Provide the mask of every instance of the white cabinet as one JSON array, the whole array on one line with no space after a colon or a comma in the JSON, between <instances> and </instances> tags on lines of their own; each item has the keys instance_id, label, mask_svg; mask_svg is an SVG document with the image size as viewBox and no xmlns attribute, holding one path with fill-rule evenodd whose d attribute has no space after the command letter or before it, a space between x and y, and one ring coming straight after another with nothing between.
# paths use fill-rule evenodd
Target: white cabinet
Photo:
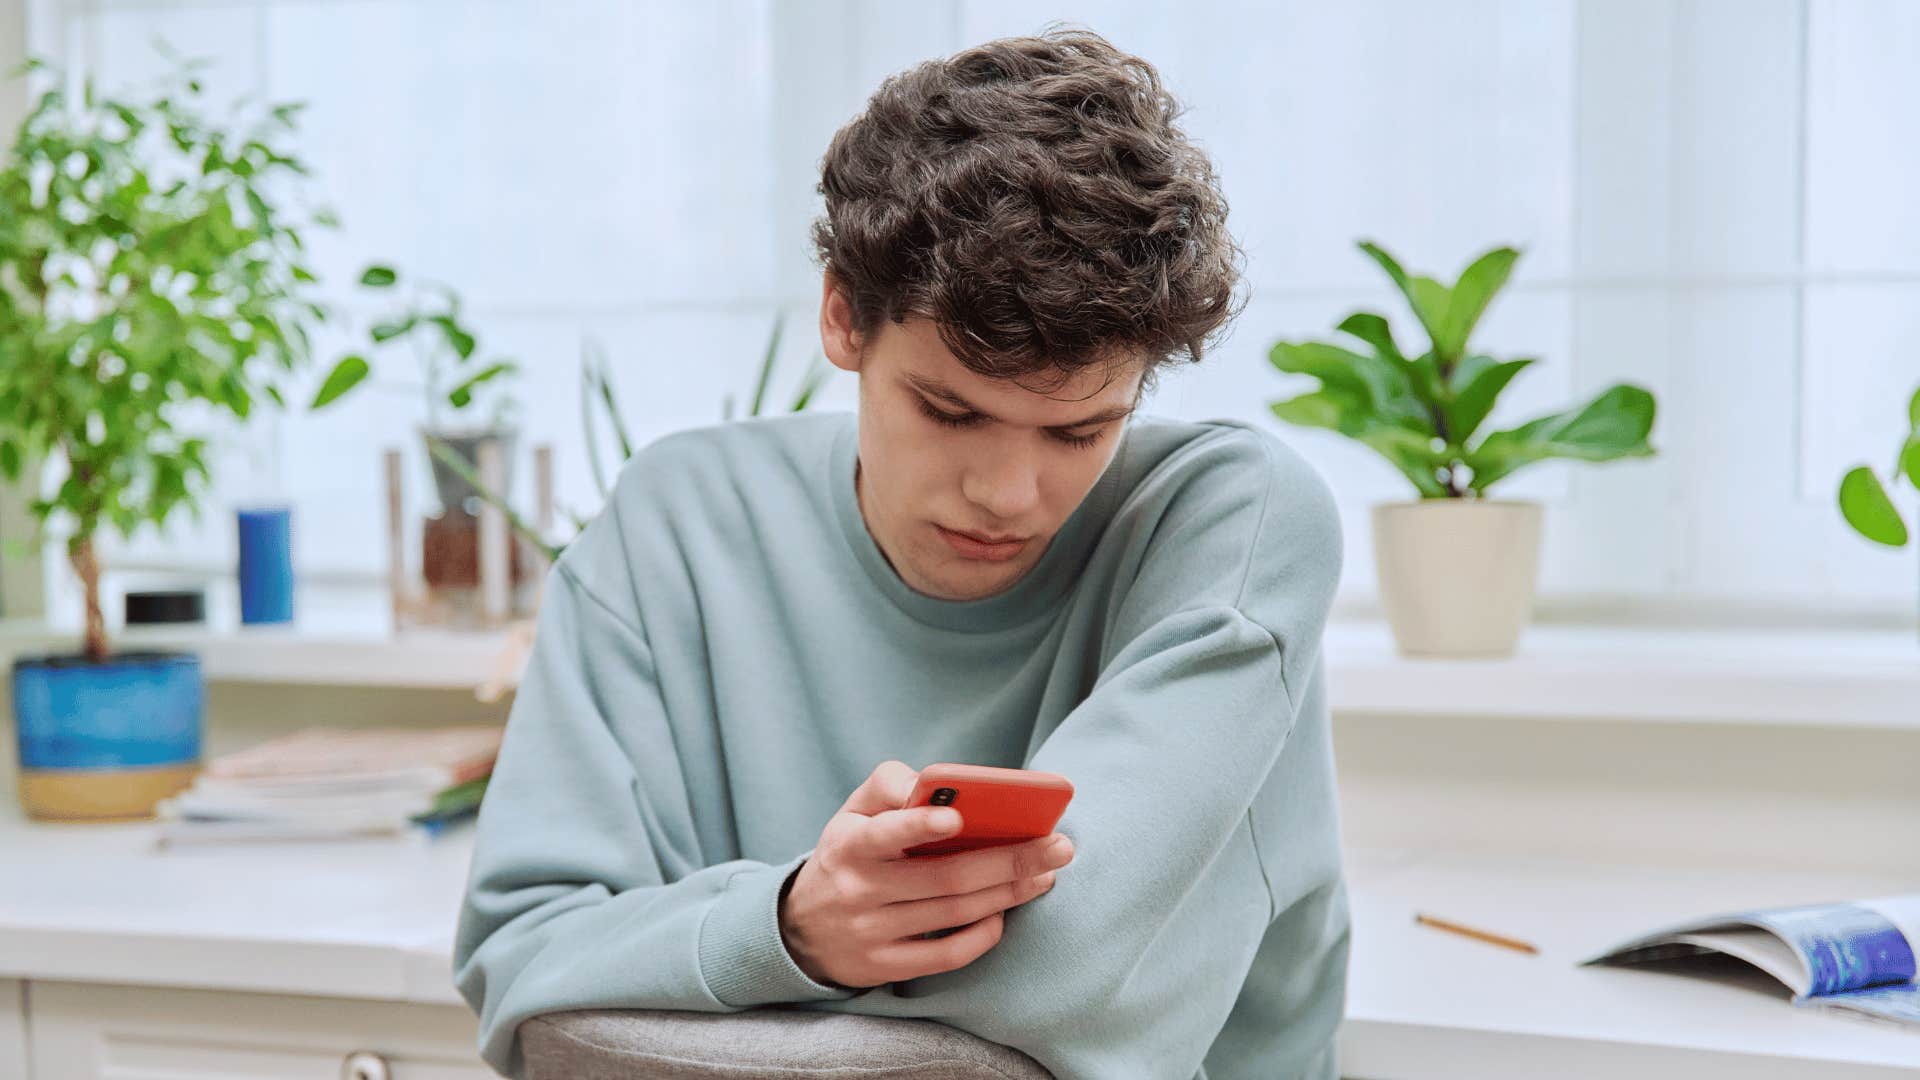
<instances>
[{"instance_id":1,"label":"white cabinet","mask_svg":"<svg viewBox=\"0 0 1920 1080\"><path fill-rule=\"evenodd\" d=\"M32 1080L339 1080L348 1057L361 1053L365 1080L491 1080L497 1076L474 1052L477 1022L464 1007L251 993L37 981L30 987ZM0 1026L0 1077L14 1077L7 1053L7 1028ZM8 1000L6 982L0 982L0 1023L6 1019Z\"/></svg>"},{"instance_id":2,"label":"white cabinet","mask_svg":"<svg viewBox=\"0 0 1920 1080\"><path fill-rule=\"evenodd\" d=\"M16 980L0 979L0 1078L27 1078L27 1039L25 1023L24 984Z\"/></svg>"}]
</instances>

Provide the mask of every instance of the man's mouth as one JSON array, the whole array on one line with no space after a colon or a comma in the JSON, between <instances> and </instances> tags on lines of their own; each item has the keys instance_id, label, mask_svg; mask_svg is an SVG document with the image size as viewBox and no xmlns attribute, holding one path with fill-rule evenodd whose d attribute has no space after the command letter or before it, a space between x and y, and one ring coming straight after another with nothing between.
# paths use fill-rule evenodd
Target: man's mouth
<instances>
[{"instance_id":1,"label":"man's mouth","mask_svg":"<svg viewBox=\"0 0 1920 1080\"><path fill-rule=\"evenodd\" d=\"M947 542L957 553L966 558L998 562L1013 558L1026 546L1029 538L1011 535L996 536L950 529L936 524L936 528Z\"/></svg>"}]
</instances>

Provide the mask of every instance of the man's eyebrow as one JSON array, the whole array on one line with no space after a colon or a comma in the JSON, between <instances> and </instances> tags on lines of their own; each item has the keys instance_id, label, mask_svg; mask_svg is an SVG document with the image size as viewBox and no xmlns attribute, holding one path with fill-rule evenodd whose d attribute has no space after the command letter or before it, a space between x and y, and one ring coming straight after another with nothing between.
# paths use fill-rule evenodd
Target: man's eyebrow
<instances>
[{"instance_id":1,"label":"man's eyebrow","mask_svg":"<svg viewBox=\"0 0 1920 1080\"><path fill-rule=\"evenodd\" d=\"M998 419L973 405L958 393L938 380L908 373L903 377L914 389L989 421L994 421ZM1129 416L1134 410L1134 406L1112 406L1072 422L1046 426L1047 430L1062 431L1104 423Z\"/></svg>"}]
</instances>

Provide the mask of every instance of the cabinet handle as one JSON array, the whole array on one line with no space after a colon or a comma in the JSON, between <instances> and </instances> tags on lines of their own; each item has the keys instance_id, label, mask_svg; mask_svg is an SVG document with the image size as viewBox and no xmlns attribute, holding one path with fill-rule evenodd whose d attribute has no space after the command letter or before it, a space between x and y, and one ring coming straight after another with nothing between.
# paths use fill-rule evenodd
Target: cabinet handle
<instances>
[{"instance_id":1,"label":"cabinet handle","mask_svg":"<svg viewBox=\"0 0 1920 1080\"><path fill-rule=\"evenodd\" d=\"M380 1055L369 1051L357 1051L347 1055L343 1061L340 1075L342 1080L390 1080L391 1072L386 1059Z\"/></svg>"}]
</instances>

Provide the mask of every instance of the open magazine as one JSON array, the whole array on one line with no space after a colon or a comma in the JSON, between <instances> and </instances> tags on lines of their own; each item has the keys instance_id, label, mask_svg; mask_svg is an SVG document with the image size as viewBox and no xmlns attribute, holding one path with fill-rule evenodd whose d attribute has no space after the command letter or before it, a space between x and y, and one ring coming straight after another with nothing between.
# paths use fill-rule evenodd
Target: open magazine
<instances>
[{"instance_id":1,"label":"open magazine","mask_svg":"<svg viewBox=\"0 0 1920 1080\"><path fill-rule=\"evenodd\" d=\"M1793 992L1796 1005L1838 1010L1891 1023L1920 1027L1920 982L1916 981L1916 950L1920 948L1920 894L1847 902L1734 913L1677 925L1631 940L1586 961L1582 964L1631 964L1713 953L1739 958L1777 979Z\"/></svg>"}]
</instances>

